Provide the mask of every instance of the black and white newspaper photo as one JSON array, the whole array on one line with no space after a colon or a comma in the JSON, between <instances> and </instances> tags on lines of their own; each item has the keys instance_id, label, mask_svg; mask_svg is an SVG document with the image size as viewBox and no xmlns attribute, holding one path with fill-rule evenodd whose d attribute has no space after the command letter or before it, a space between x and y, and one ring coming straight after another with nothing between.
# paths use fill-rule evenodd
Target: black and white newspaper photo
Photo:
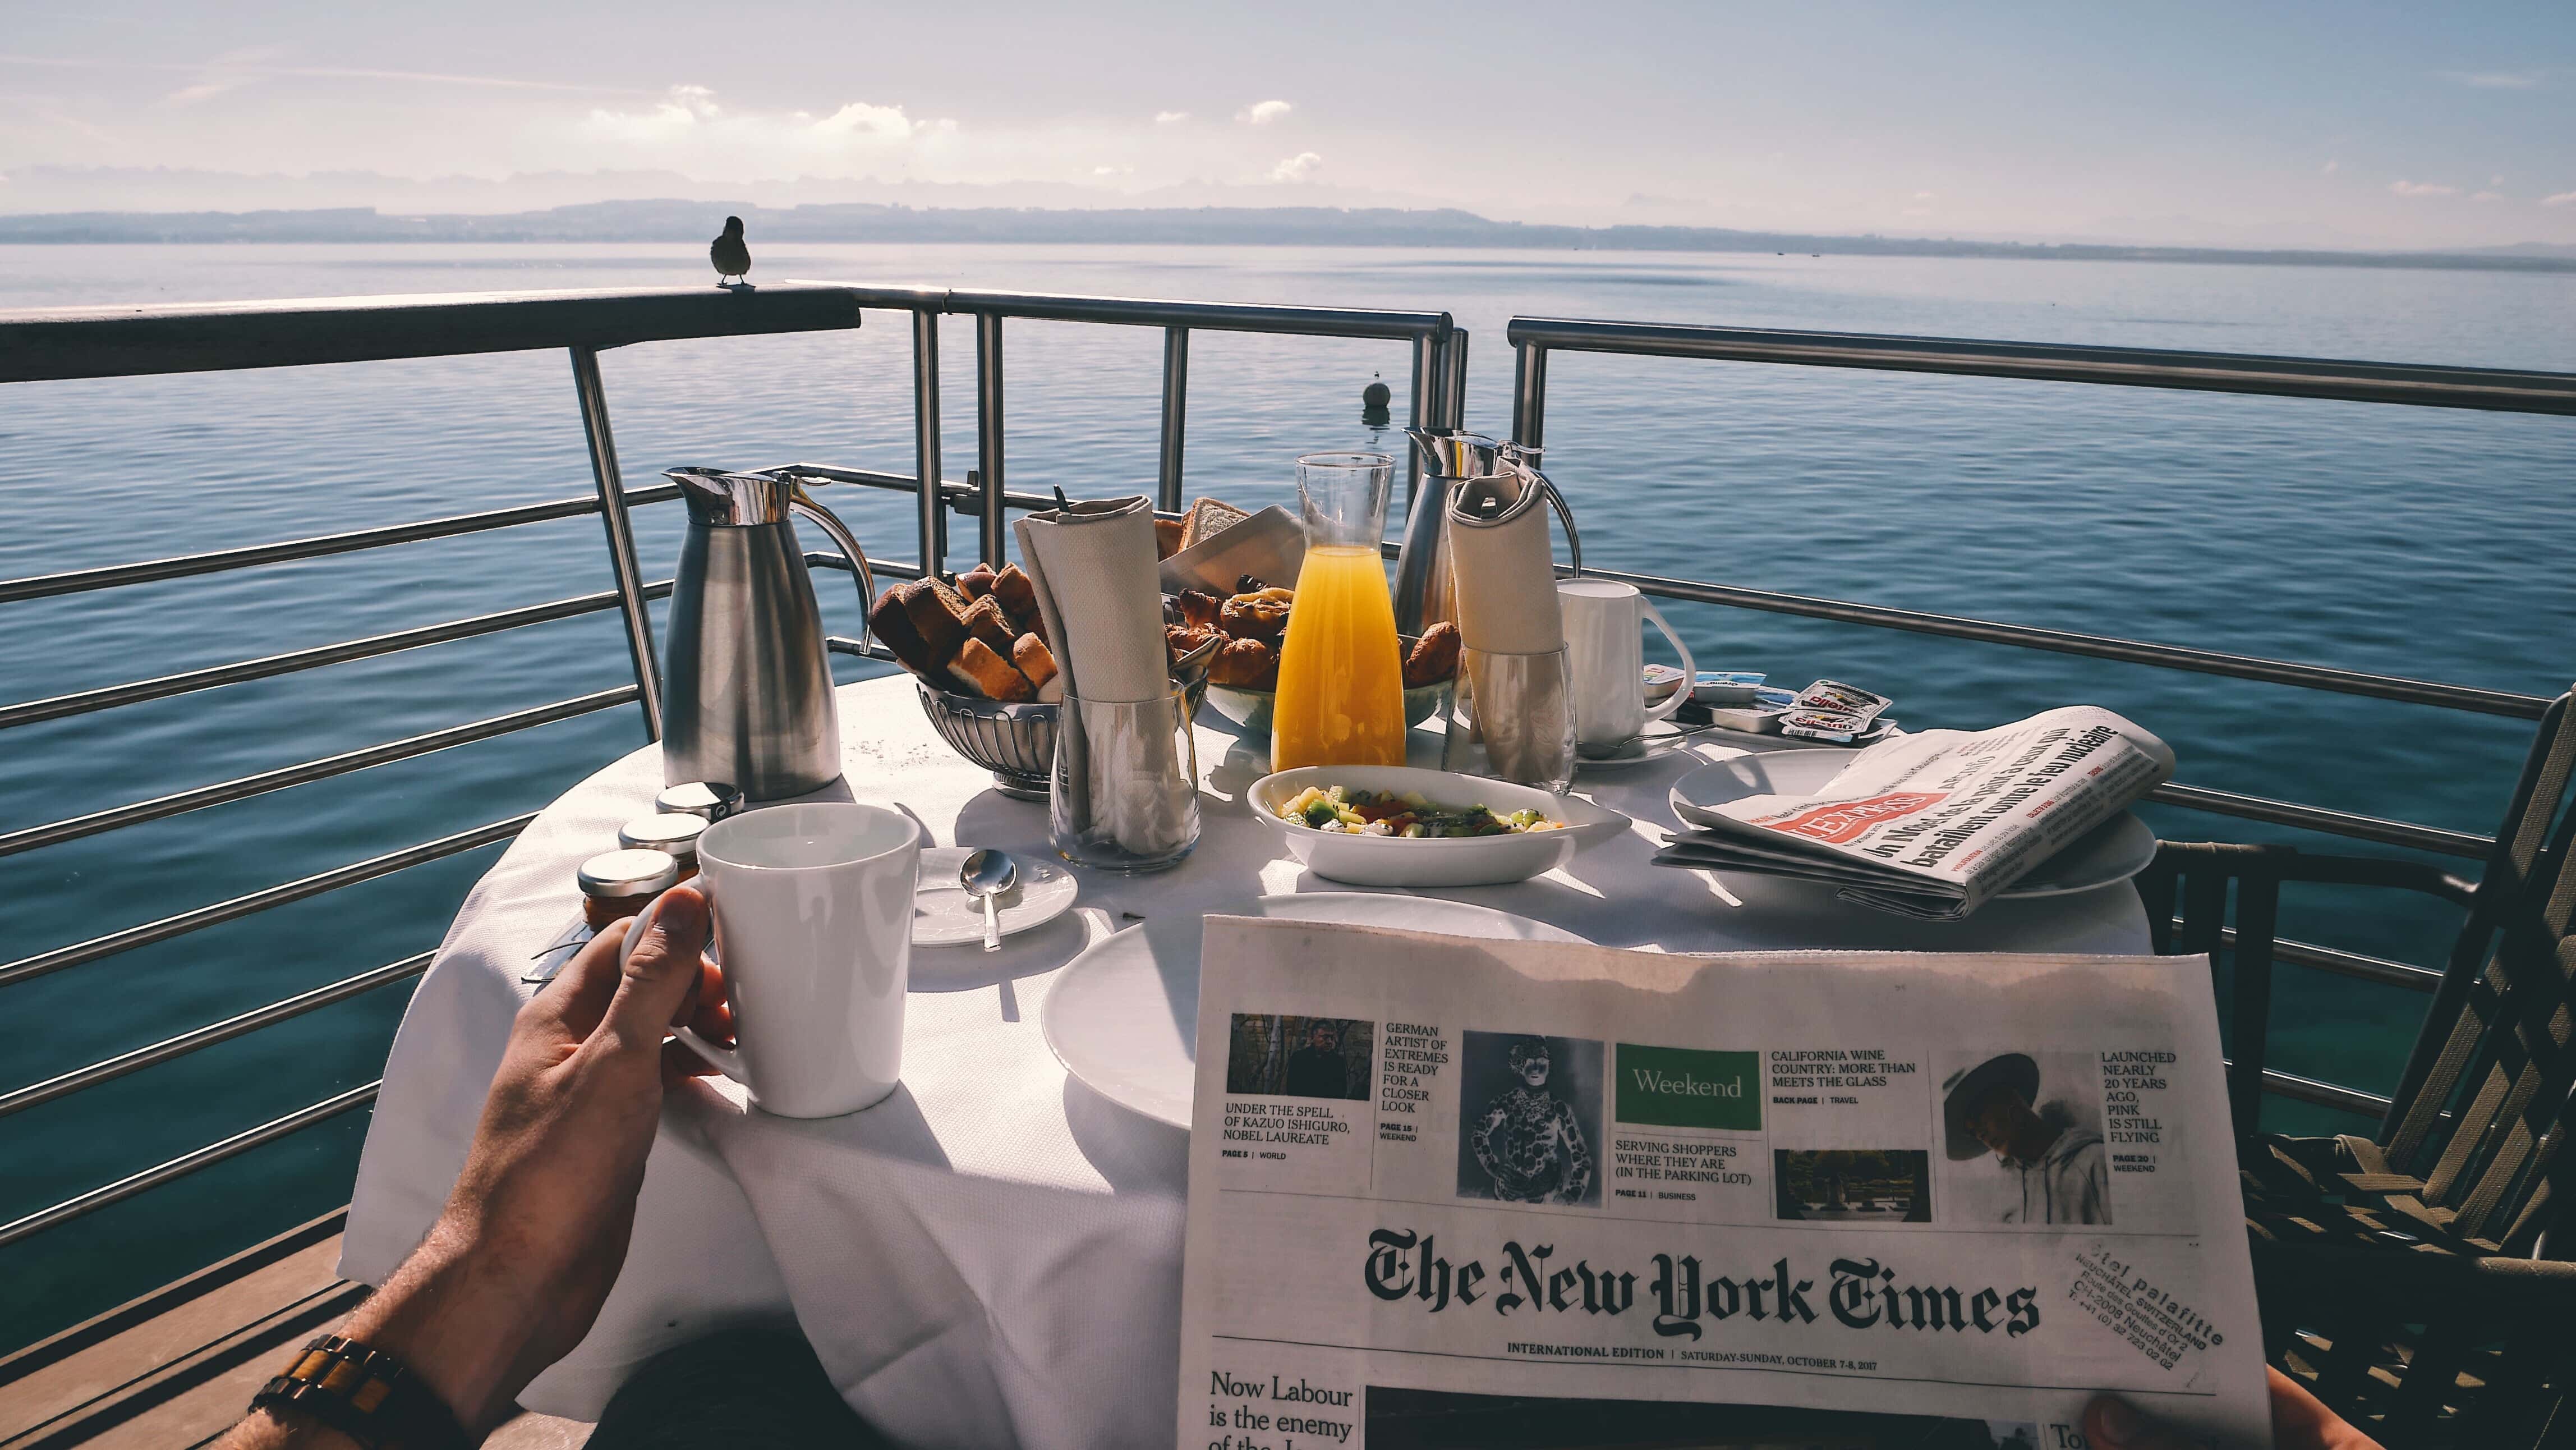
<instances>
[{"instance_id":1,"label":"black and white newspaper photo","mask_svg":"<svg viewBox=\"0 0 2576 1450\"><path fill-rule=\"evenodd\" d=\"M2082 1446L2082 1407L2105 1390L2229 1446L2270 1443L2263 1366L2205 958L1810 952L1691 957L1270 920L1210 918L1204 955L1183 1306L1180 1443L1226 1450L1546 1444L1670 1446L1714 1437L1816 1445Z\"/></svg>"}]
</instances>

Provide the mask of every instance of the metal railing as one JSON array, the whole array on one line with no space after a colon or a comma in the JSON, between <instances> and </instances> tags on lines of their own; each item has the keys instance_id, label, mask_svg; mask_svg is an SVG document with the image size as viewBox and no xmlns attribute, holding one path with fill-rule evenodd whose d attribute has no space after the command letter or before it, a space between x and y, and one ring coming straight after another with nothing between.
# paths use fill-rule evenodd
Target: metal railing
<instances>
[{"instance_id":1,"label":"metal railing","mask_svg":"<svg viewBox=\"0 0 2576 1450\"><path fill-rule=\"evenodd\" d=\"M568 353L594 488L589 496L124 565L0 581L0 605L312 558L593 514L601 518L612 589L357 639L0 706L0 730L613 610L628 642L633 684L67 819L0 832L1 857L479 741L634 702L649 738L659 738L661 687L647 606L671 587L643 579L628 511L676 497L669 487L627 489L620 472L597 353L630 343L858 328L866 310L904 312L910 319L915 469L910 475L821 464L791 465L813 478L915 494L916 560L875 563L890 578L948 569L950 516L974 520L977 558L1003 562L1008 510L1052 507L1052 499L1007 488L1003 346L1007 319L1157 328L1164 334L1156 504L1169 513L1183 501L1190 336L1199 330L1387 340L1410 347L1409 422L1441 430L1462 418L1469 336L1444 312L1255 306L795 282L743 291L574 292L206 307L77 309L0 314L0 382L106 377L560 348ZM1509 330L1516 353L1514 437L1541 442L1548 352L1587 351L2182 388L2576 415L2576 379L2561 375L2080 348L1520 319ZM1632 573L1599 570L1659 595L2523 718L2537 718L2539 697ZM521 815L0 965L1 988L514 837L534 817ZM2 1094L1 1118L418 975L430 960L423 952ZM372 1101L370 1083L0 1226L0 1247ZM2169 786L2160 798L2178 805L2430 851L2483 854L2479 836L2188 786ZM942 474L938 346L942 316L971 317L975 333L976 466L962 483ZM2344 975L2427 990L2437 973L2328 948L2285 942L2281 956ZM2383 1100L2350 1088L2267 1072L2267 1090L2362 1112Z\"/></svg>"},{"instance_id":2,"label":"metal railing","mask_svg":"<svg viewBox=\"0 0 2576 1450\"><path fill-rule=\"evenodd\" d=\"M673 487L626 488L618 462L598 352L644 342L859 328L867 310L909 313L916 469L912 475L799 464L813 478L917 494L918 561L877 561L889 578L947 568L949 515L974 518L980 558L1004 560L1007 510L1053 507L1053 499L1005 489L1003 323L1005 318L1157 328L1165 339L1157 502L1168 512L1182 500L1190 334L1200 330L1400 341L1411 347L1412 423L1454 427L1463 396L1466 336L1445 313L1213 304L789 282L747 291L566 292L418 299L54 310L0 314L0 383L96 378L561 348L568 353L594 490L585 496L127 564L0 580L0 605L345 554L594 514L601 518L613 587L605 591L0 706L0 731L614 610L624 626L634 683L66 819L0 831L0 858L635 703L649 739L660 738L662 693L648 604L669 594L671 581L645 582L628 513L678 497ZM0 989L516 837L534 815L513 817L0 964ZM0 1094L0 1119L420 975L432 959L425 951ZM0 1248L373 1101L370 1083L0 1225ZM976 337L977 467L962 484L941 475L939 321L950 314L972 318ZM815 555L808 562L846 568L838 555Z\"/></svg>"},{"instance_id":3,"label":"metal railing","mask_svg":"<svg viewBox=\"0 0 2576 1450\"><path fill-rule=\"evenodd\" d=\"M1525 445L1544 444L1549 354L1567 352L1939 374L2576 417L2576 374L2391 364L2216 353L1546 318L1517 317L1506 330L1515 355L1512 437ZM1605 569L1586 569L1661 597L2186 671L2536 722L2551 702L2547 697L2149 642ZM2495 844L2488 836L2176 782L2161 786L2150 798L2167 805L2438 854L2484 859ZM2440 972L2311 943L2276 943L2277 959L2410 991L2432 993L2443 978ZM2264 1091L2357 1114L2382 1112L2390 1100L2361 1090L2267 1069Z\"/></svg>"}]
</instances>

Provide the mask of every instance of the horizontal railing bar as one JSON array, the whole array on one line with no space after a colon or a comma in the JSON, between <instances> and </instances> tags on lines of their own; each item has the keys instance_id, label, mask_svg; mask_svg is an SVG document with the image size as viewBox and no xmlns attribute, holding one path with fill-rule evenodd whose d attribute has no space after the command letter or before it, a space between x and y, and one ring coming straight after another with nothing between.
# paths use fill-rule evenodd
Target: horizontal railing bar
<instances>
[{"instance_id":1,"label":"horizontal railing bar","mask_svg":"<svg viewBox=\"0 0 2576 1450\"><path fill-rule=\"evenodd\" d=\"M636 686L627 685L330 757L0 835L0 857L245 798L378 765L403 760L628 703L638 697Z\"/></svg>"},{"instance_id":2,"label":"horizontal railing bar","mask_svg":"<svg viewBox=\"0 0 2576 1450\"><path fill-rule=\"evenodd\" d=\"M890 663L900 663L891 650L873 640L863 641L843 636L826 635L825 646L829 652L877 660Z\"/></svg>"},{"instance_id":3,"label":"horizontal railing bar","mask_svg":"<svg viewBox=\"0 0 2576 1450\"><path fill-rule=\"evenodd\" d=\"M2376 1118L2385 1116L2394 1101L2385 1096L2267 1068L2262 1075L2262 1091L2296 1100ZM2223 1060L2223 1066L2232 1068L2233 1063Z\"/></svg>"},{"instance_id":4,"label":"horizontal railing bar","mask_svg":"<svg viewBox=\"0 0 2576 1450\"><path fill-rule=\"evenodd\" d=\"M0 1226L0 1248L13 1244L68 1220L82 1216L373 1101L383 1084L381 1078L317 1103Z\"/></svg>"},{"instance_id":5,"label":"horizontal railing bar","mask_svg":"<svg viewBox=\"0 0 2576 1450\"><path fill-rule=\"evenodd\" d=\"M1359 309L1085 296L1081 295L950 290L942 294L915 292L890 294L887 301L865 301L866 288L850 288L862 294L864 305L938 311L953 315L986 314L1014 318L1153 327L1337 337L1401 339L1445 334L1455 327L1447 311ZM818 282L795 282L790 285L844 285Z\"/></svg>"},{"instance_id":6,"label":"horizontal railing bar","mask_svg":"<svg viewBox=\"0 0 2576 1450\"><path fill-rule=\"evenodd\" d=\"M1587 569L1585 574L1631 583L1645 592L1664 597L2182 670L2537 721L2551 701L2544 697L2138 641L1605 569Z\"/></svg>"},{"instance_id":7,"label":"horizontal railing bar","mask_svg":"<svg viewBox=\"0 0 2576 1450\"><path fill-rule=\"evenodd\" d=\"M1506 331L1512 346L1534 345L1547 350L1706 359L2071 382L2576 416L2576 374L2173 350L1545 318L1514 318Z\"/></svg>"},{"instance_id":8,"label":"horizontal railing bar","mask_svg":"<svg viewBox=\"0 0 2576 1450\"><path fill-rule=\"evenodd\" d=\"M172 938L516 836L535 816L531 813L485 825L285 883L0 965L0 988Z\"/></svg>"},{"instance_id":9,"label":"horizontal railing bar","mask_svg":"<svg viewBox=\"0 0 2576 1450\"><path fill-rule=\"evenodd\" d=\"M890 490L917 495L919 486L916 476L909 474L800 463L761 471ZM942 491L945 501L959 512L980 513L983 491L979 486L956 480L943 480ZM1057 505L1053 496L1005 489L1003 496L1006 506L1026 510L1054 509Z\"/></svg>"},{"instance_id":10,"label":"horizontal railing bar","mask_svg":"<svg viewBox=\"0 0 2576 1450\"><path fill-rule=\"evenodd\" d=\"M870 558L871 571L879 576L906 579L918 579L924 574L920 564L905 561L881 560ZM803 556L809 568L825 568L847 573L855 573L851 563L837 553L810 551Z\"/></svg>"},{"instance_id":11,"label":"horizontal railing bar","mask_svg":"<svg viewBox=\"0 0 2576 1450\"><path fill-rule=\"evenodd\" d=\"M2273 942L2273 955L2278 959L2348 977L2428 994L2436 991L2445 974L2436 970L2310 943L2286 939ZM2221 946L2232 949L2238 936L2235 927L2220 927ZM2177 917L2171 924L2178 932L2186 925Z\"/></svg>"},{"instance_id":12,"label":"horizontal railing bar","mask_svg":"<svg viewBox=\"0 0 2576 1450\"><path fill-rule=\"evenodd\" d=\"M293 1018L423 973L437 954L429 950L238 1015L0 1095L0 1118L7 1116Z\"/></svg>"},{"instance_id":13,"label":"horizontal railing bar","mask_svg":"<svg viewBox=\"0 0 2576 1450\"><path fill-rule=\"evenodd\" d=\"M2405 848L2483 860L2493 850L2494 840L2484 836L2171 782L2150 792L2149 801Z\"/></svg>"},{"instance_id":14,"label":"horizontal railing bar","mask_svg":"<svg viewBox=\"0 0 2576 1450\"><path fill-rule=\"evenodd\" d=\"M494 633L616 608L620 598L613 590L322 646L0 707L0 729L86 713ZM667 597L674 585L667 580L645 586L643 593L647 599Z\"/></svg>"},{"instance_id":15,"label":"horizontal railing bar","mask_svg":"<svg viewBox=\"0 0 2576 1450\"><path fill-rule=\"evenodd\" d=\"M10 580L0 580L0 604L318 557L597 513L600 504L595 494L534 504L282 542ZM631 507L678 498L676 486L663 485L630 491L625 497Z\"/></svg>"},{"instance_id":16,"label":"horizontal railing bar","mask_svg":"<svg viewBox=\"0 0 2576 1450\"><path fill-rule=\"evenodd\" d=\"M868 289L780 281L742 290L702 287L308 299L237 303L32 309L0 312L0 382L231 370L574 347L602 349L642 342L858 328Z\"/></svg>"}]
</instances>

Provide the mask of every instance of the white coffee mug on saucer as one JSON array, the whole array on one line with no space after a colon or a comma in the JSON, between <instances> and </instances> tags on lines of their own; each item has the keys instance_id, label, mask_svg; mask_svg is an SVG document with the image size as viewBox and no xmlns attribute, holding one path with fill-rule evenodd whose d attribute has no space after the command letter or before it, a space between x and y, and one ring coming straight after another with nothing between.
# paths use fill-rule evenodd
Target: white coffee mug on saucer
<instances>
[{"instance_id":1,"label":"white coffee mug on saucer","mask_svg":"<svg viewBox=\"0 0 2576 1450\"><path fill-rule=\"evenodd\" d=\"M1578 746L1594 751L1614 750L1634 739L1650 720L1666 719L1688 701L1689 691L1680 689L1650 709L1645 701L1642 625L1650 620L1678 652L1685 681L1697 674L1691 653L1657 608L1633 585L1605 579L1575 578L1558 582Z\"/></svg>"},{"instance_id":2,"label":"white coffee mug on saucer","mask_svg":"<svg viewBox=\"0 0 2576 1450\"><path fill-rule=\"evenodd\" d=\"M898 1085L921 832L911 819L893 810L853 803L816 803L756 809L715 823L700 835L698 887L708 897L736 1035L731 1050L708 1042L683 1027L676 1038L749 1091L755 1106L777 1115L804 1119L837 1116L872 1106Z\"/></svg>"}]
</instances>

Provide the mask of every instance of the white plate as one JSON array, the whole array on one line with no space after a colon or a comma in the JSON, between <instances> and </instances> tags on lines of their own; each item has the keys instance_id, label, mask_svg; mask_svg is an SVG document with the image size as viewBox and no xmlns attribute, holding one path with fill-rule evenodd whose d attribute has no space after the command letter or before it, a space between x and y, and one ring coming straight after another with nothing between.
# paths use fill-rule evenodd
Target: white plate
<instances>
[{"instance_id":1,"label":"white plate","mask_svg":"<svg viewBox=\"0 0 2576 1450\"><path fill-rule=\"evenodd\" d=\"M1127 930L1094 944L1065 967L1047 992L1040 1021L1047 1045L1068 1073L1108 1099L1147 1117L1187 1130L1194 1093L1194 1054L1203 918L1177 913ZM1558 928L1487 908L1433 898L1361 893L1324 892L1263 897L1236 913L1288 920L1327 921L1500 939L1577 942L1582 939Z\"/></svg>"},{"instance_id":2,"label":"white plate","mask_svg":"<svg viewBox=\"0 0 2576 1450\"><path fill-rule=\"evenodd\" d=\"M1683 776L1672 788L1668 800L1677 817L1691 826L1714 826L1718 819L1711 807L1756 795L1813 796L1850 763L1850 753L1832 748L1792 748L1739 755L1707 764ZM2036 866L2001 897L2030 898L2071 894L2126 880L2150 865L2156 850L2155 834L2133 811L2124 811Z\"/></svg>"},{"instance_id":3,"label":"white plate","mask_svg":"<svg viewBox=\"0 0 2576 1450\"><path fill-rule=\"evenodd\" d=\"M981 903L966 896L958 877L971 848L929 848L921 851L912 938L915 946L981 944L984 935ZM999 932L1005 937L1043 925L1069 910L1078 893L1078 883L1060 867L1029 854L1014 854L1019 874L1015 888L997 901Z\"/></svg>"},{"instance_id":4,"label":"white plate","mask_svg":"<svg viewBox=\"0 0 2576 1450\"><path fill-rule=\"evenodd\" d=\"M1575 853L1627 828L1629 818L1583 799L1481 777L1415 767L1335 766L1301 768L1264 776L1245 795L1255 817L1280 835L1292 854L1314 874L1332 880L1368 886L1433 887L1503 884L1526 880L1565 864ZM1561 830L1451 839L1417 839L1324 832L1279 817L1276 807L1311 786L1417 793L1436 804L1460 807L1482 804L1500 815L1526 808L1567 824Z\"/></svg>"}]
</instances>

